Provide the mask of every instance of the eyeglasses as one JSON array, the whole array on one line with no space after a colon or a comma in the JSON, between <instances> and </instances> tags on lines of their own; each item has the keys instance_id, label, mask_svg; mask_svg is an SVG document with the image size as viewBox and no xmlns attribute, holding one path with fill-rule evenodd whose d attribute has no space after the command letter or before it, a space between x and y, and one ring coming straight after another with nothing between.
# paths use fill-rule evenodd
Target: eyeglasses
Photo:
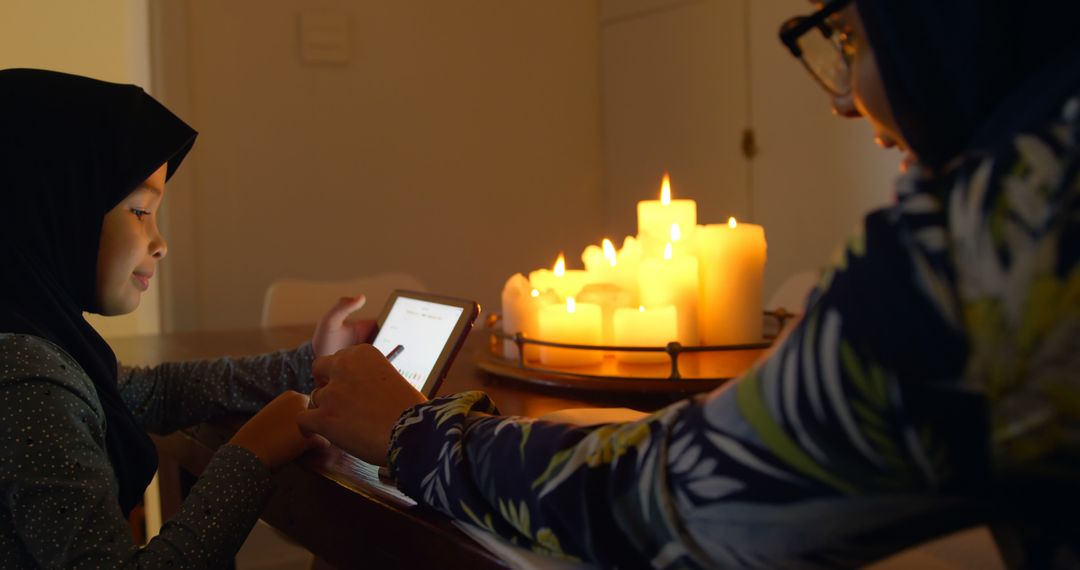
<instances>
[{"instance_id":1,"label":"eyeglasses","mask_svg":"<svg viewBox=\"0 0 1080 570\"><path fill-rule=\"evenodd\" d=\"M823 87L832 95L840 97L848 95L851 91L849 57L844 34L836 30L827 22L828 18L848 5L852 0L834 0L809 16L798 16L790 19L781 26L779 36L781 41Z\"/></svg>"}]
</instances>

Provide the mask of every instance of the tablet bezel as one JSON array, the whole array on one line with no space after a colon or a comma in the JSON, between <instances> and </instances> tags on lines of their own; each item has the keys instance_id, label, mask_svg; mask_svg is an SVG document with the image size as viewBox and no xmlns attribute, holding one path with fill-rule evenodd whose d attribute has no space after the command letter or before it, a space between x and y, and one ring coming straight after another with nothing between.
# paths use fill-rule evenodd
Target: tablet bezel
<instances>
[{"instance_id":1,"label":"tablet bezel","mask_svg":"<svg viewBox=\"0 0 1080 570\"><path fill-rule=\"evenodd\" d=\"M474 301L423 292L407 290L395 290L390 295L384 305L377 320L377 324L369 342L374 343L397 299L404 298L456 307L463 309L420 392L429 399L434 397L456 355L460 350L480 311L479 304Z\"/></svg>"}]
</instances>

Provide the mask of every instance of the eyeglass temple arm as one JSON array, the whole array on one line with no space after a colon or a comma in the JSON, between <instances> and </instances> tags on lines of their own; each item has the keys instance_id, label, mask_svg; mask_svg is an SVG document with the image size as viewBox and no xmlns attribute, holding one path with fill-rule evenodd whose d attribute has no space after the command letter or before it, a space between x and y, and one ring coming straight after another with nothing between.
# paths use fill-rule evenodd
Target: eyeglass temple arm
<instances>
[{"instance_id":1,"label":"eyeglass temple arm","mask_svg":"<svg viewBox=\"0 0 1080 570\"><path fill-rule=\"evenodd\" d=\"M793 56L798 58L802 56L802 48L797 44L800 37L815 27L819 29L824 35L828 36L828 29L824 22L830 16L847 6L853 0L834 0L809 16L797 16L786 21L781 27L779 34L779 39L791 52Z\"/></svg>"}]
</instances>

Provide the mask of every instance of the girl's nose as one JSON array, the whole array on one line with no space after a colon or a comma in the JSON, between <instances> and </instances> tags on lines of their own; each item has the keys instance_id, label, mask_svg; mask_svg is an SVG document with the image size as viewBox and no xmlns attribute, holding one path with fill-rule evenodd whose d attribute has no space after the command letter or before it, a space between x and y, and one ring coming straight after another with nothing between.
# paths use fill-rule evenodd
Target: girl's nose
<instances>
[{"instance_id":1,"label":"girl's nose","mask_svg":"<svg viewBox=\"0 0 1080 570\"><path fill-rule=\"evenodd\" d=\"M168 246L164 237L157 233L156 239L151 244L151 255L156 259L161 259L167 254Z\"/></svg>"}]
</instances>

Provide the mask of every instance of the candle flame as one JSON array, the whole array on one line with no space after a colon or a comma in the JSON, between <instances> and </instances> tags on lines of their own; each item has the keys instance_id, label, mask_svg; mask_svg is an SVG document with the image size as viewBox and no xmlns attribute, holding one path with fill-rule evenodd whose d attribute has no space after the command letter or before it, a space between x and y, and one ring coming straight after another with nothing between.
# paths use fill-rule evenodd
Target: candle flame
<instances>
[{"instance_id":1,"label":"candle flame","mask_svg":"<svg viewBox=\"0 0 1080 570\"><path fill-rule=\"evenodd\" d=\"M554 266L554 272L555 276L560 277L564 276L565 272L565 258L564 253L560 252L559 256Z\"/></svg>"},{"instance_id":2,"label":"candle flame","mask_svg":"<svg viewBox=\"0 0 1080 570\"><path fill-rule=\"evenodd\" d=\"M639 312L643 313L645 312L645 308L643 305L639 305Z\"/></svg>"},{"instance_id":3,"label":"candle flame","mask_svg":"<svg viewBox=\"0 0 1080 570\"><path fill-rule=\"evenodd\" d=\"M664 260L671 260L673 253L672 243L668 242L666 246L664 252Z\"/></svg>"},{"instance_id":4,"label":"candle flame","mask_svg":"<svg viewBox=\"0 0 1080 570\"><path fill-rule=\"evenodd\" d=\"M671 197L670 178L668 173L665 173L662 180L661 197L660 199L663 206L670 205Z\"/></svg>"},{"instance_id":5,"label":"candle flame","mask_svg":"<svg viewBox=\"0 0 1080 570\"><path fill-rule=\"evenodd\" d=\"M681 230L679 224L672 224L670 232L672 242L681 240Z\"/></svg>"},{"instance_id":6,"label":"candle flame","mask_svg":"<svg viewBox=\"0 0 1080 570\"><path fill-rule=\"evenodd\" d=\"M576 302L573 296L569 296L566 298L567 308L567 313L574 313L576 310Z\"/></svg>"},{"instance_id":7,"label":"candle flame","mask_svg":"<svg viewBox=\"0 0 1080 570\"><path fill-rule=\"evenodd\" d=\"M538 289L532 289L531 294L531 296L535 298L540 296L540 293Z\"/></svg>"},{"instance_id":8,"label":"candle flame","mask_svg":"<svg viewBox=\"0 0 1080 570\"><path fill-rule=\"evenodd\" d=\"M733 217L729 217L728 224L729 227L733 229L737 227L737 223L735 218Z\"/></svg>"},{"instance_id":9,"label":"candle flame","mask_svg":"<svg viewBox=\"0 0 1080 570\"><path fill-rule=\"evenodd\" d=\"M615 249L610 239L604 238L602 242L603 252L604 256L608 259L610 264L612 267L616 266L617 261L617 257Z\"/></svg>"}]
</instances>

